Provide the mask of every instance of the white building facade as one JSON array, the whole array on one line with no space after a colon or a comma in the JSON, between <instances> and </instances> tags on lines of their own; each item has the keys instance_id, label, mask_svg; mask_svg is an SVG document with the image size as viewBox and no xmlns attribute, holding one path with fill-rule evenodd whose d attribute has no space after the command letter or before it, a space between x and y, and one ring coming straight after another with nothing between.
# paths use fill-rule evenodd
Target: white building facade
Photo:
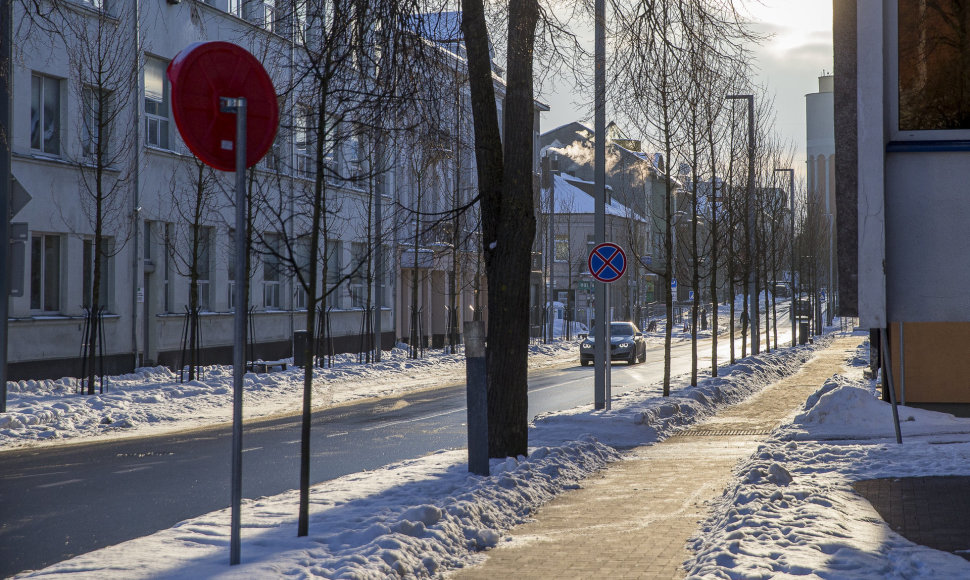
<instances>
[{"instance_id":1,"label":"white building facade","mask_svg":"<svg viewBox=\"0 0 970 580\"><path fill-rule=\"evenodd\" d=\"M231 361L233 313L233 175L201 168L181 140L172 117L169 82L164 72L171 59L192 42L222 40L239 44L261 59L277 86L300 87L294 79L298 57L294 39L310 38L305 13L282 16L282 7L269 0L144 0L140 2L79 0L40 4L58 9L32 23L16 4L13 84L12 171L17 183L32 199L12 220L26 225L27 239L13 250L23 252L24 271L10 283L23 290L10 300L9 375L11 379L78 376L94 268L94 236L99 214L106 248L101 265L105 373L114 373L153 363L176 367L183 358L190 287L190 266L195 263L202 362ZM347 114L332 131L345 137L327 144L328 236L322 260L328 266L325 337L332 352L361 352L369 330L379 326L384 349L407 335L407 317L399 315L409 299L401 290L410 283L407 265L411 208L434 214L475 197L476 183L469 102L461 58L443 59L458 84L454 99L441 103L442 117L454 119L457 138L451 155L436 154L433 179L419 187L407 164L426 152L403 146L403 136L384 134L366 137L362 122ZM250 266L251 358L269 360L291 356L294 333L304 328L306 297L298 278L279 255L302 256L304 240L292 229L301 221L300 202L314 187L312 106L298 98L295 94L280 95L280 129L271 152L249 173L253 248ZM421 277L421 291L428 297L449 292L440 273L454 269L441 251ZM89 55L99 52L114 56L117 71L110 83L91 82ZM464 320L473 317L468 307L483 288L466 266L459 287ZM93 121L88 103L99 94L110 98L111 123ZM375 263L374 200L383 204L382 264ZM426 328L440 329L447 314L428 307ZM386 161L378 176L376 161L365 159L369 149L380 149ZM470 233L462 247L463 263L478 249ZM91 153L99 141L110 154L100 166ZM435 247L435 235L425 232L417 250ZM98 183L103 193L101 210L93 206ZM380 287L370 276L379 268L385 273ZM110 126L110 133L92 131L95 126ZM419 205L419 188L429 205ZM53 23L61 32L44 30Z\"/></svg>"}]
</instances>

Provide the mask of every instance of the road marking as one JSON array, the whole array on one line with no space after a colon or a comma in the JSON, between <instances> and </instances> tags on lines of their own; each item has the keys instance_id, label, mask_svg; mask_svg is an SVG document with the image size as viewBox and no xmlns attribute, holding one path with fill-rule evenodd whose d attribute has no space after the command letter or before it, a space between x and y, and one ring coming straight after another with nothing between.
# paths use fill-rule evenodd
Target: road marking
<instances>
[{"instance_id":1,"label":"road marking","mask_svg":"<svg viewBox=\"0 0 970 580\"><path fill-rule=\"evenodd\" d=\"M259 450L263 449L263 447L259 446L261 447L254 447L241 450L245 453L246 452L247 452Z\"/></svg>"},{"instance_id":2,"label":"road marking","mask_svg":"<svg viewBox=\"0 0 970 580\"><path fill-rule=\"evenodd\" d=\"M39 485L35 488L48 488L61 486L85 481L81 479L72 479L54 483Z\"/></svg>"},{"instance_id":3,"label":"road marking","mask_svg":"<svg viewBox=\"0 0 970 580\"><path fill-rule=\"evenodd\" d=\"M589 377L583 377L585 378L575 379L571 381L567 381L550 385L543 387L538 387L530 389L530 392L537 392L546 390L551 389L558 388L574 383L581 382L585 382L589 380Z\"/></svg>"},{"instance_id":4,"label":"road marking","mask_svg":"<svg viewBox=\"0 0 970 580\"><path fill-rule=\"evenodd\" d=\"M146 470L151 468L151 466L146 465L144 466L140 466L112 472L115 474L122 474L140 471Z\"/></svg>"},{"instance_id":5,"label":"road marking","mask_svg":"<svg viewBox=\"0 0 970 580\"><path fill-rule=\"evenodd\" d=\"M8 480L21 479L41 477L47 477L55 475L60 475L68 473L68 471L59 471L55 472L40 473L28 474L11 474L3 475L0 480Z\"/></svg>"},{"instance_id":6,"label":"road marking","mask_svg":"<svg viewBox=\"0 0 970 580\"><path fill-rule=\"evenodd\" d=\"M342 432L327 434L326 437L329 438L344 436L350 434L348 433L350 432L344 431Z\"/></svg>"},{"instance_id":7,"label":"road marking","mask_svg":"<svg viewBox=\"0 0 970 580\"><path fill-rule=\"evenodd\" d=\"M371 427L362 428L361 431L370 431L408 423L418 422L455 413L467 411L463 408L442 412L409 419L387 422Z\"/></svg>"}]
</instances>

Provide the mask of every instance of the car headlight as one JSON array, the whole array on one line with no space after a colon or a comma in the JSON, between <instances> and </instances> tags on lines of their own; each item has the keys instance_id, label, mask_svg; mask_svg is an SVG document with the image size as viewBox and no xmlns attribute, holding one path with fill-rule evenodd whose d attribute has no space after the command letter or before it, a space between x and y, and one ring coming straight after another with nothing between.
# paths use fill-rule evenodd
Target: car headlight
<instances>
[{"instance_id":1,"label":"car headlight","mask_svg":"<svg viewBox=\"0 0 970 580\"><path fill-rule=\"evenodd\" d=\"M631 345L631 343L627 342L621 342L618 346L621 348L629 348Z\"/></svg>"},{"instance_id":2,"label":"car headlight","mask_svg":"<svg viewBox=\"0 0 970 580\"><path fill-rule=\"evenodd\" d=\"M587 350L591 349L593 348L593 344L587 343L582 343L581 346L582 349Z\"/></svg>"}]
</instances>

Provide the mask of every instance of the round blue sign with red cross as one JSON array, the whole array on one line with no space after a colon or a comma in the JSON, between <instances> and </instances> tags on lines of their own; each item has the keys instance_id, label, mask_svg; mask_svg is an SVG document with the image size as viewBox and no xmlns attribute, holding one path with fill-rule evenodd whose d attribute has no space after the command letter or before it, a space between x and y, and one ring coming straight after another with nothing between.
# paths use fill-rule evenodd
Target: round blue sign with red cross
<instances>
[{"instance_id":1,"label":"round blue sign with red cross","mask_svg":"<svg viewBox=\"0 0 970 580\"><path fill-rule=\"evenodd\" d=\"M597 281L608 283L613 282L619 279L625 273L627 262L625 253L621 247L616 244L610 242L606 242L595 246L589 255L588 262L588 267L590 272Z\"/></svg>"}]
</instances>

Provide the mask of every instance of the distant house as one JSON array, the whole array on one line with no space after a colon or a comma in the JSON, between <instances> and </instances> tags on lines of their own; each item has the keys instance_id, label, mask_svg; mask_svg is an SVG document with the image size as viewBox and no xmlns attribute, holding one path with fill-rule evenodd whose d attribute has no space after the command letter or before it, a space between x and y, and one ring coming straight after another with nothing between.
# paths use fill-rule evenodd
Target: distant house
<instances>
[{"instance_id":1,"label":"distant house","mask_svg":"<svg viewBox=\"0 0 970 580\"><path fill-rule=\"evenodd\" d=\"M544 199L553 201L551 207L548 202L541 208L538 238L548 257L550 239L552 244L551 260L545 260L545 274L553 294L552 299L565 303L570 311L570 318L588 325L592 319L593 299L592 285L593 279L588 270L587 258L594 245L594 221L595 207L592 182L566 175L554 174L552 187L543 190ZM607 239L625 249L629 266L622 280L612 285L614 293L611 299L614 319L639 319L642 314L642 307L652 299L653 278L635 259L646 259L647 255L643 250L649 240L649 221L614 198L605 207ZM612 188L607 187L608 196L612 195Z\"/></svg>"},{"instance_id":2,"label":"distant house","mask_svg":"<svg viewBox=\"0 0 970 580\"><path fill-rule=\"evenodd\" d=\"M614 122L607 126L606 159L606 186L610 202L607 206L607 241L615 241L625 248L629 265L622 284L621 299L613 297L614 318L636 318L641 316L646 306L660 298L659 285L670 283L651 272L651 265L663 263L662 244L667 169L662 155L643 151L641 141L628 137ZM553 275L554 288L574 290L578 312L592 304L591 277L586 273L586 259L593 244L593 130L579 122L572 122L543 133L540 137L541 156L553 156L557 162L555 235L557 239L555 265L563 270ZM567 238L572 269L567 278L564 266ZM680 182L673 180L675 200L681 196ZM560 200L571 203L573 207L560 207ZM544 220L549 212L547 204L542 213ZM545 238L549 234L540 231L537 238Z\"/></svg>"}]
</instances>

